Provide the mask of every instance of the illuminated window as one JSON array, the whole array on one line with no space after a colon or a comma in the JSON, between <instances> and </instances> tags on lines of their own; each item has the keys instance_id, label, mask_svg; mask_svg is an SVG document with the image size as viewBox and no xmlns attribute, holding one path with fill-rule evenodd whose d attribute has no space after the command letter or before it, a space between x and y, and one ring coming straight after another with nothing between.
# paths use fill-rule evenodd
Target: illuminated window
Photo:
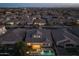
<instances>
[{"instance_id":1,"label":"illuminated window","mask_svg":"<svg viewBox=\"0 0 79 59\"><path fill-rule=\"evenodd\" d=\"M40 49L41 47L41 45L32 45L32 49Z\"/></svg>"}]
</instances>

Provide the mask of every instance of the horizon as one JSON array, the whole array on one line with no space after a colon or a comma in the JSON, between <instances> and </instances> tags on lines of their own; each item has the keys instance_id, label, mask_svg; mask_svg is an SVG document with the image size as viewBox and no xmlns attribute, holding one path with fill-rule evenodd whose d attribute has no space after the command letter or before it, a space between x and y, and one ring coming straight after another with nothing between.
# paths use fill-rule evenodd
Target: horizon
<instances>
[{"instance_id":1,"label":"horizon","mask_svg":"<svg viewBox=\"0 0 79 59\"><path fill-rule=\"evenodd\" d=\"M77 3L0 3L0 8L14 8L27 7L59 7L57 8L66 7L79 7L79 4Z\"/></svg>"}]
</instances>

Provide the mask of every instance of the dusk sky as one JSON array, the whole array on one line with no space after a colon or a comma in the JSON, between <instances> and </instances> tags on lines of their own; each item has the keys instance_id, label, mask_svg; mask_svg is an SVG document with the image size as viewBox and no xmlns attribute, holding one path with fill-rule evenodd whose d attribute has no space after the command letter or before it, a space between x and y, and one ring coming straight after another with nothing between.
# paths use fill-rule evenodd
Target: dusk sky
<instances>
[{"instance_id":1,"label":"dusk sky","mask_svg":"<svg viewBox=\"0 0 79 59\"><path fill-rule=\"evenodd\" d=\"M9 8L13 7L11 8L16 7L79 7L79 4L75 3L77 4L73 3L0 3L0 7L11 7Z\"/></svg>"}]
</instances>

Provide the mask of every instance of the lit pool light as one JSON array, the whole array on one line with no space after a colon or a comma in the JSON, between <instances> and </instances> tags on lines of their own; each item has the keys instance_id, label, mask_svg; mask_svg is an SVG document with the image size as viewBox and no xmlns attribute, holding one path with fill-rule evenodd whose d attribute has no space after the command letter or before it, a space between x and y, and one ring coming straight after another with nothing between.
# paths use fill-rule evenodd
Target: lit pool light
<instances>
[{"instance_id":1,"label":"lit pool light","mask_svg":"<svg viewBox=\"0 0 79 59\"><path fill-rule=\"evenodd\" d=\"M43 55L48 56L52 56L53 55L54 57L55 53L55 52L50 50L46 50L46 52L44 49L43 52L42 50L40 54Z\"/></svg>"}]
</instances>

